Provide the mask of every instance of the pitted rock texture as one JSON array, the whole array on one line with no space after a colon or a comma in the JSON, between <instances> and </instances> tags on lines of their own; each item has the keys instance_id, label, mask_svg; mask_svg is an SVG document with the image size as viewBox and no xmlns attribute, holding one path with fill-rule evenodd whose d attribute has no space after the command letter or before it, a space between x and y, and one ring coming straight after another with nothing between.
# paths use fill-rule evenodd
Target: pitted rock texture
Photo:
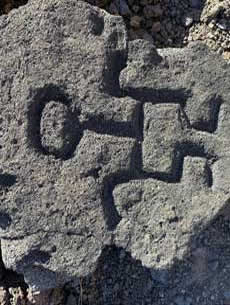
<instances>
[{"instance_id":1,"label":"pitted rock texture","mask_svg":"<svg viewBox=\"0 0 230 305\"><path fill-rule=\"evenodd\" d=\"M41 142L41 146L44 150L44 152L48 153L64 158L68 156L71 152L71 150L75 148L73 144L77 139L75 130L76 126L71 127L76 121L74 117L71 113L66 105L56 102L49 101L45 106L42 113L40 125Z\"/></svg>"},{"instance_id":2,"label":"pitted rock texture","mask_svg":"<svg viewBox=\"0 0 230 305\"><path fill-rule=\"evenodd\" d=\"M148 41L138 40L128 42L125 26L121 18L112 16L81 1L67 0L49 0L39 5L39 1L34 1L9 15L0 17L0 79L1 135L0 139L2 172L1 177L0 233L3 261L6 267L23 274L28 285L34 289L44 290L59 286L76 277L85 276L93 272L106 245L121 247L153 271L172 266L175 260L182 259L188 252L191 239L227 208L229 201L228 171L222 169L229 165L230 140L228 131L230 123L230 66L202 45L193 43L186 49L168 49L157 51Z\"/></svg>"},{"instance_id":3,"label":"pitted rock texture","mask_svg":"<svg viewBox=\"0 0 230 305\"><path fill-rule=\"evenodd\" d=\"M118 99L115 95L119 95L118 79L113 79L114 72L118 73L127 54L125 28L120 18L110 17L82 2L70 1L50 1L40 5L35 1L8 16L4 16L0 19L1 43L0 61L1 79L1 158L2 162L1 189L1 221L2 255L6 268L12 268L25 275L25 280L35 289L48 289L64 283L74 276L82 276L92 272L103 248L110 240L110 234L107 228L115 221L103 194L107 179L111 174L130 169L135 140L127 136L135 123L137 102L130 98ZM114 97L106 92L114 89ZM128 127L123 136L123 127Z\"/></svg>"}]
</instances>

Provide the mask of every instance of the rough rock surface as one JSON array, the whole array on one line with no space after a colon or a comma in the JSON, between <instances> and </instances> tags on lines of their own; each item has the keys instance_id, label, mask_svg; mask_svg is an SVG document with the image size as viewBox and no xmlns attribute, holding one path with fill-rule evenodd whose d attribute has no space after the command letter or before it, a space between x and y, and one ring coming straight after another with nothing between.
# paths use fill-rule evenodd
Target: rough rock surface
<instances>
[{"instance_id":1,"label":"rough rock surface","mask_svg":"<svg viewBox=\"0 0 230 305\"><path fill-rule=\"evenodd\" d=\"M150 42L142 40L128 41L126 29L121 17L112 16L81 1L67 0L34 1L0 18L0 129L1 185L0 230L2 257L5 267L24 275L26 282L32 290L48 290L88 275L100 269L107 246L122 249L121 262L129 254L128 260L138 260L155 281L167 283L164 274L177 267L178 261L182 264L190 253L194 254L193 278L185 277L184 284L188 285L203 278L206 269L206 249L194 241L217 219L229 216L230 110L230 66L217 55L213 54L202 44L192 43L187 48L156 50ZM175 296L175 304L191 304L187 297L169 289L168 296L161 301L152 295L144 303L168 304ZM118 285L115 301L103 291L103 304L120 304ZM138 295L132 304L140 304L145 296ZM153 289L149 285L145 291L147 296ZM122 304L129 304L127 296ZM217 304L215 298L208 304Z\"/></svg>"},{"instance_id":2,"label":"rough rock surface","mask_svg":"<svg viewBox=\"0 0 230 305\"><path fill-rule=\"evenodd\" d=\"M111 238L107 228L115 221L106 200L107 181L112 174L130 169L132 165L132 155L135 145L135 139L128 137L133 128L138 103L129 97L120 99L114 96L119 94L118 80L112 78L113 72L118 73L125 59L127 42L125 28L120 18L112 17L81 2L69 1L48 1L41 7L36 1L0 19L1 43L0 61L1 77L1 152L2 168L1 221L2 255L5 266L24 274L27 282L36 288L43 289L55 287L73 277L86 275L93 270L104 246ZM123 135L123 126L128 126Z\"/></svg>"},{"instance_id":3,"label":"rough rock surface","mask_svg":"<svg viewBox=\"0 0 230 305\"><path fill-rule=\"evenodd\" d=\"M126 24L128 31L129 39L145 39L152 42L157 47L182 47L186 45L191 41L202 41L212 49L221 54L226 60L230 61L230 37L229 33L230 27L230 0L140 0L83 0L89 3L105 10L111 14L122 16ZM13 9L30 2L30 0L2 0L0 4L0 15L9 13Z\"/></svg>"},{"instance_id":4,"label":"rough rock surface","mask_svg":"<svg viewBox=\"0 0 230 305\"><path fill-rule=\"evenodd\" d=\"M182 47L186 45L191 41L202 41L212 49L221 54L226 60L230 60L230 38L229 34L230 26L229 22L230 18L230 5L229 0L139 0L86 0L87 2L100 7L112 14L123 16L127 26L130 39L142 38L152 42L156 47Z\"/></svg>"},{"instance_id":5,"label":"rough rock surface","mask_svg":"<svg viewBox=\"0 0 230 305\"><path fill-rule=\"evenodd\" d=\"M25 292L20 286L18 287L11 287L7 289L0 287L0 304L3 305L30 305L34 304L39 305L63 305L65 301L64 292L63 294L63 289L59 289L57 288L53 289L49 289L41 292L37 291L33 291L29 289Z\"/></svg>"}]
</instances>

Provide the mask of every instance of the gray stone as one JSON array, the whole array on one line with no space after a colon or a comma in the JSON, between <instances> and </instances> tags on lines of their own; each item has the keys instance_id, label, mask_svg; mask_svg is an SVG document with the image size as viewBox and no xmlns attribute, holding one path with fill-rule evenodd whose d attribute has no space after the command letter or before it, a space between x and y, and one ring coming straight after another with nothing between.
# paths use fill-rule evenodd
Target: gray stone
<instances>
[{"instance_id":1,"label":"gray stone","mask_svg":"<svg viewBox=\"0 0 230 305\"><path fill-rule=\"evenodd\" d=\"M0 18L0 31L1 35L0 52L1 162L1 188L5 190L1 194L0 219L1 223L2 255L5 266L18 272L23 273L28 284L35 289L41 290L58 286L74 277L86 275L93 271L103 248L110 240L110 233L108 229L114 221L111 210L106 201L107 178L120 172L130 170L136 141L134 139L138 102L129 97L119 98L118 74L126 59L127 43L125 25L120 17L114 17L81 1L53 1L33 1L8 15Z\"/></svg>"},{"instance_id":2,"label":"gray stone","mask_svg":"<svg viewBox=\"0 0 230 305\"><path fill-rule=\"evenodd\" d=\"M120 15L124 16L128 16L131 15L131 12L127 3L126 0L118 0L115 2L119 2L118 6L119 8Z\"/></svg>"},{"instance_id":3,"label":"gray stone","mask_svg":"<svg viewBox=\"0 0 230 305\"><path fill-rule=\"evenodd\" d=\"M113 193L114 201L121 219L117 227L116 238L116 244L127 248L136 259L140 259L144 265L155 270L163 270L172 265L175 258L182 259L183 255L188 251L189 243L193 234L203 230L213 217L227 208L229 195L228 165L230 142L228 131L230 86L228 80L230 76L229 66L218 57L212 54L202 44L191 44L187 49L166 49L157 51L147 42L137 40L129 43L129 53L127 67L121 72L120 83L125 93L136 98L143 102L143 111L142 174L146 180L139 176L134 177L125 183L116 186Z\"/></svg>"},{"instance_id":4,"label":"gray stone","mask_svg":"<svg viewBox=\"0 0 230 305\"><path fill-rule=\"evenodd\" d=\"M184 17L184 20L183 21L185 26L187 27L191 26L193 22L193 18L189 16Z\"/></svg>"},{"instance_id":5,"label":"gray stone","mask_svg":"<svg viewBox=\"0 0 230 305\"><path fill-rule=\"evenodd\" d=\"M117 15L119 14L119 9L116 4L117 3L111 2L108 9L108 12L112 14Z\"/></svg>"},{"instance_id":6,"label":"gray stone","mask_svg":"<svg viewBox=\"0 0 230 305\"><path fill-rule=\"evenodd\" d=\"M224 20L220 20L220 22L217 22L216 25L219 29L223 30L227 30L228 26L227 27L227 22Z\"/></svg>"},{"instance_id":7,"label":"gray stone","mask_svg":"<svg viewBox=\"0 0 230 305\"><path fill-rule=\"evenodd\" d=\"M0 19L0 151L1 163L0 186L0 232L2 255L5 267L23 274L27 283L35 290L44 290L59 286L94 272L105 245L116 245L149 268L152 275L159 275L160 283L168 284L167 272L175 261L182 260L189 250L191 239L204 230L216 216L225 211L229 201L229 170L230 146L229 130L230 114L230 67L218 56L214 55L201 44L191 44L188 48L156 50L153 44L142 40L128 41L125 25L122 18L113 16L80 1L70 0L32 1L28 4Z\"/></svg>"},{"instance_id":8,"label":"gray stone","mask_svg":"<svg viewBox=\"0 0 230 305\"><path fill-rule=\"evenodd\" d=\"M190 4L192 8L200 8L202 4L202 1L200 0L190 0Z\"/></svg>"}]
</instances>

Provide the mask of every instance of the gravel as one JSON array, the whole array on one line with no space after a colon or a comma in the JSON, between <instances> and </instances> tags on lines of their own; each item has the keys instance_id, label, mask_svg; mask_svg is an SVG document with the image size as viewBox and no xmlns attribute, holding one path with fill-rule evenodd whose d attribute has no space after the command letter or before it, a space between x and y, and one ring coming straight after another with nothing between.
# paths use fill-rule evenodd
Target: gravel
<instances>
[{"instance_id":1,"label":"gravel","mask_svg":"<svg viewBox=\"0 0 230 305\"><path fill-rule=\"evenodd\" d=\"M109 12L110 14L123 16L127 26L130 39L132 40L140 38L150 41L158 48L173 47L182 47L190 42L199 40L204 42L214 51L222 55L225 59L230 61L230 0L84 0ZM0 15L9 13L11 10L27 3L29 0L2 0L0 6Z\"/></svg>"},{"instance_id":2,"label":"gravel","mask_svg":"<svg viewBox=\"0 0 230 305\"><path fill-rule=\"evenodd\" d=\"M151 41L157 48L172 47L182 47L190 42L199 40L203 42L216 52L223 55L226 60L230 60L230 0L151 0L86 0L87 2L100 7L110 13L116 15L120 15L124 17L128 30L129 36L131 40L140 38Z\"/></svg>"}]
</instances>

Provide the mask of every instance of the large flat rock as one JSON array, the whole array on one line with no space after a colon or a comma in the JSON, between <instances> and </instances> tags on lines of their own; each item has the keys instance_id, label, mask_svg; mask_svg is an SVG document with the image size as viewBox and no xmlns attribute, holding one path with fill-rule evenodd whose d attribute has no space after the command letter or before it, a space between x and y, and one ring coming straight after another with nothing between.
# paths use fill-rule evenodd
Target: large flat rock
<instances>
[{"instance_id":1,"label":"large flat rock","mask_svg":"<svg viewBox=\"0 0 230 305\"><path fill-rule=\"evenodd\" d=\"M0 18L0 141L1 175L0 234L3 260L6 267L24 274L26 282L33 288L42 290L63 284L75 277L86 276L94 270L103 249L107 245L121 246L148 268L156 270L170 267L176 259L182 259L188 250L191 237L205 228L219 213L223 213L229 202L229 173L230 141L229 131L230 123L230 67L216 55L212 54L201 44L193 44L185 49L168 49L157 51L150 43L140 40L128 42L125 26L121 18L110 15L81 1L70 0L34 1Z\"/></svg>"}]
</instances>

